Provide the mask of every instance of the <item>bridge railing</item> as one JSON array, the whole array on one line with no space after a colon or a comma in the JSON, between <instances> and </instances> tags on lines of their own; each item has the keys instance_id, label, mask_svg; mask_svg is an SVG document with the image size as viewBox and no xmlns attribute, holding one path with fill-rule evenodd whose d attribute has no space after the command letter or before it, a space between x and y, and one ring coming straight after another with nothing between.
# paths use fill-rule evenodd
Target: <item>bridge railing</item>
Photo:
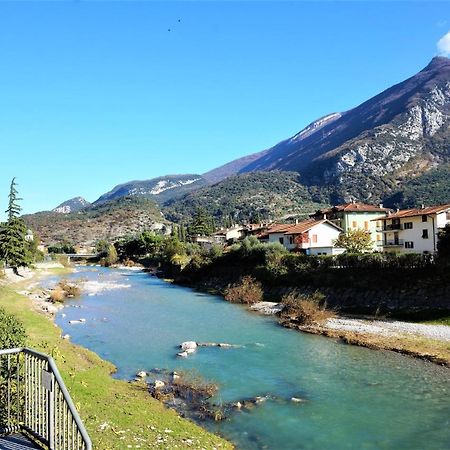
<instances>
[{"instance_id":1,"label":"bridge railing","mask_svg":"<svg viewBox=\"0 0 450 450\"><path fill-rule=\"evenodd\" d=\"M24 430L52 450L92 450L92 444L56 366L55 362L51 357L28 348L15 348L17 349L0 350L0 433L7 434Z\"/></svg>"}]
</instances>

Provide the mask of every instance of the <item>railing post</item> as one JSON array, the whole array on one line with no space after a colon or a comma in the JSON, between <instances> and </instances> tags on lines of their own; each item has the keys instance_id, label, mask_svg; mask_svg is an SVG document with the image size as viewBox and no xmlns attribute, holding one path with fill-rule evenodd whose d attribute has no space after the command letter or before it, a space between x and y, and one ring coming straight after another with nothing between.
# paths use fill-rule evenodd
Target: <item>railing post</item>
<instances>
[{"instance_id":1,"label":"railing post","mask_svg":"<svg viewBox=\"0 0 450 450\"><path fill-rule=\"evenodd\" d=\"M48 377L47 381L48 385L46 386L47 390L47 433L49 445L49 449L52 450L55 448L55 444L54 439L55 435L54 416L55 418L54 403L54 376L51 370L49 362L47 360L47 369L46 373Z\"/></svg>"}]
</instances>

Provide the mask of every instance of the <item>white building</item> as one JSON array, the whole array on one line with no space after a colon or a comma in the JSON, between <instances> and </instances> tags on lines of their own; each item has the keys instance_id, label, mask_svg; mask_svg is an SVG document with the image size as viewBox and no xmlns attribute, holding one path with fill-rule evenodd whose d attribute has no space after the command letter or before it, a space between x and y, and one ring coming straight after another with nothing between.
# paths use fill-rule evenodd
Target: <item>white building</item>
<instances>
[{"instance_id":1,"label":"white building","mask_svg":"<svg viewBox=\"0 0 450 450\"><path fill-rule=\"evenodd\" d=\"M374 251L382 251L383 245L383 234L377 231L381 227L381 223L377 223L375 219L379 218L380 215L386 214L391 210L384 208L382 204L378 205L372 205L360 202L353 201L348 203L317 211L312 217L316 219L327 219L341 228L346 232L352 230L364 230L370 234Z\"/></svg>"},{"instance_id":2,"label":"white building","mask_svg":"<svg viewBox=\"0 0 450 450\"><path fill-rule=\"evenodd\" d=\"M334 242L343 230L333 223L325 219L318 220L314 219L310 219L294 224L280 224L270 227L263 239L270 243L278 242L285 246L288 250L304 253L310 255L329 255L342 253L346 250L334 247Z\"/></svg>"},{"instance_id":3,"label":"white building","mask_svg":"<svg viewBox=\"0 0 450 450\"><path fill-rule=\"evenodd\" d=\"M287 249L311 255L334 255L343 253L345 249L335 247L333 244L343 230L335 224L325 219L317 220L311 219L298 223L285 232L284 237L284 244Z\"/></svg>"},{"instance_id":4,"label":"white building","mask_svg":"<svg viewBox=\"0 0 450 450\"><path fill-rule=\"evenodd\" d=\"M418 208L414 209L400 210L375 220L382 222L382 227L378 230L383 233L383 251L388 252L415 253L435 253L437 249L438 232L450 222L450 204Z\"/></svg>"},{"instance_id":5,"label":"white building","mask_svg":"<svg viewBox=\"0 0 450 450\"><path fill-rule=\"evenodd\" d=\"M214 233L213 237L218 244L222 244L224 245L230 242L233 242L244 238L246 233L246 229L242 226L236 226L231 228L222 229Z\"/></svg>"}]
</instances>

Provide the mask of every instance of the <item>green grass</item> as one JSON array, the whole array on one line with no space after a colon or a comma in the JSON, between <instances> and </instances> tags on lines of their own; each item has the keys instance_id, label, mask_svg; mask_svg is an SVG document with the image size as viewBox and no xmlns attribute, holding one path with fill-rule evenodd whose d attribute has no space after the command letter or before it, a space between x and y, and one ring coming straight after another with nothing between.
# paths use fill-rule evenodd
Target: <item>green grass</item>
<instances>
[{"instance_id":1,"label":"green grass","mask_svg":"<svg viewBox=\"0 0 450 450\"><path fill-rule=\"evenodd\" d=\"M51 320L33 310L30 299L18 294L8 287L0 287L0 307L15 315L24 323L28 336L28 346L44 352L53 356L74 402L78 409L93 442L93 447L100 450L138 448L159 448L163 449L174 448L234 448L230 443L210 433L193 423L179 417L177 413L164 407L161 403L150 397L145 388L145 383L131 383L114 379L110 376L115 370L114 366L88 350L60 338L61 330L55 326Z\"/></svg>"},{"instance_id":2,"label":"green grass","mask_svg":"<svg viewBox=\"0 0 450 450\"><path fill-rule=\"evenodd\" d=\"M450 316L448 317L443 317L438 319L426 321L422 321L419 323L434 325L445 325L450 326Z\"/></svg>"}]
</instances>

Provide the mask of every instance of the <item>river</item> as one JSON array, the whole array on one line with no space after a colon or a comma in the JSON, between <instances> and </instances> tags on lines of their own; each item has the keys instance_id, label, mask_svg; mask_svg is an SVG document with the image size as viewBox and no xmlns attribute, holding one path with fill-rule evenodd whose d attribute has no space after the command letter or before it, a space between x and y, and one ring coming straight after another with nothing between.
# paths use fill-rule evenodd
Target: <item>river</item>
<instances>
[{"instance_id":1,"label":"river","mask_svg":"<svg viewBox=\"0 0 450 450\"><path fill-rule=\"evenodd\" d=\"M428 449L450 449L450 371L433 364L392 353L345 345L328 338L300 333L280 327L272 317L261 316L216 297L171 284L137 271L91 267L80 267L69 277L86 279L88 292L79 298L70 300L55 321L73 341L94 351L117 366L116 377L130 379L140 370L150 370L155 367L182 370L195 368L202 376L219 384L220 388L216 401L230 402L250 397L270 394L281 401L269 400L249 411L237 412L228 420L216 423L208 422L203 426L221 434L243 449ZM221 342L244 345L241 349L201 348L187 359L176 358L177 345L186 340ZM68 320L86 318L86 323L71 325ZM302 404L289 401L294 396L305 400Z\"/></svg>"}]
</instances>

